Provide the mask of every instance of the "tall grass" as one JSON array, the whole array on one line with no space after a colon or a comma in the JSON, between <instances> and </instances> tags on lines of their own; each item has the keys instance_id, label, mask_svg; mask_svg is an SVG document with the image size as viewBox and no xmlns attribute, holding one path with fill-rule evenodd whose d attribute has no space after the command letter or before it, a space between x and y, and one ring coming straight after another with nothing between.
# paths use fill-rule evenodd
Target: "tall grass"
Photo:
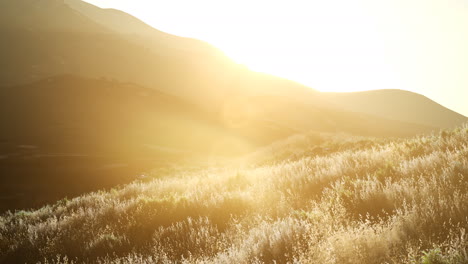
<instances>
[{"instance_id":1,"label":"tall grass","mask_svg":"<svg viewBox=\"0 0 468 264\"><path fill-rule=\"evenodd\" d=\"M348 138L332 141L312 135L299 136L264 149L245 158L251 165L241 167L229 166L190 172L179 172L169 177L157 178L149 182L135 182L115 190L92 193L70 200L63 200L35 211L23 211L4 214L0 219L0 260L5 263L175 263L418 263L468 263L468 239L466 233L468 226L468 126L434 135L402 140Z\"/></svg>"}]
</instances>

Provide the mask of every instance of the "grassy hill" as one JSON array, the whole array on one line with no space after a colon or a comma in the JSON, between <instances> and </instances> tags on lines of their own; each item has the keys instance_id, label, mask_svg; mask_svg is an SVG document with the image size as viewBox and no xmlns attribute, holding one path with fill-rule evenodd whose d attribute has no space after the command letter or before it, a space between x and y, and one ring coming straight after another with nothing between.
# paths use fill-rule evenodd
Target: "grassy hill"
<instances>
[{"instance_id":1,"label":"grassy hill","mask_svg":"<svg viewBox=\"0 0 468 264\"><path fill-rule=\"evenodd\" d=\"M183 171L173 174L155 174L153 180L139 181L108 191L95 192L70 200L63 200L38 210L7 213L0 217L0 261L7 263L19 262L68 263L175 263L287 263L468 263L468 241L466 236L468 204L468 126L451 131L408 139L383 139L329 135L313 133L294 137L262 149L246 157L205 170Z\"/></svg>"},{"instance_id":2,"label":"grassy hill","mask_svg":"<svg viewBox=\"0 0 468 264\"><path fill-rule=\"evenodd\" d=\"M206 160L216 157L242 154L292 135L311 130L330 133L338 131L364 135L381 136L405 136L426 132L431 128L337 111L312 103L302 102L282 97L235 97L224 108L221 114L210 111L172 95L134 84L102 79L90 79L68 75L62 75L23 85L1 87L0 92L0 122L3 126L0 132L0 212L10 209L20 209L40 206L66 196L71 197L87 192L128 182L149 169L192 160Z\"/></svg>"}]
</instances>

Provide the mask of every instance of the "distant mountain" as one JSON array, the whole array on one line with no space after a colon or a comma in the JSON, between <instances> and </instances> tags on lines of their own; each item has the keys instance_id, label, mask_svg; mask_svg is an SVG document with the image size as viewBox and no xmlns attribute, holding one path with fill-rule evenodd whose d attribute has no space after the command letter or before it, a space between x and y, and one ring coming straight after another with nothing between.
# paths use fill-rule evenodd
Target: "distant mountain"
<instances>
[{"instance_id":1,"label":"distant mountain","mask_svg":"<svg viewBox=\"0 0 468 264\"><path fill-rule=\"evenodd\" d=\"M139 20L120 11L109 9L102 9L79 0L18 0L4 3L0 11L2 22L0 29L3 40L0 44L0 54L4 59L0 61L0 85L24 84L62 74L71 74L85 77L114 79L119 81L136 83L184 98L210 110L220 112L225 103L234 97L257 95L274 95L294 98L321 105L323 101L317 97L317 93L310 88L291 81L269 75L252 72L245 67L235 63L216 48L202 41L174 36L152 28Z\"/></svg>"},{"instance_id":2,"label":"distant mountain","mask_svg":"<svg viewBox=\"0 0 468 264\"><path fill-rule=\"evenodd\" d=\"M78 12L72 9L62 0L17 0L13 1L3 0L0 3L0 30L5 31L22 31L35 32L39 31L46 32L82 32L105 33L110 31L107 28L103 27L84 16Z\"/></svg>"},{"instance_id":3,"label":"distant mountain","mask_svg":"<svg viewBox=\"0 0 468 264\"><path fill-rule=\"evenodd\" d=\"M244 67L233 62L217 49L202 41L174 36L154 29L136 18L118 10L102 9L79 0L18 0L0 2L0 32L3 37L0 43L0 55L4 58L0 62L0 85L25 84L53 76L64 74L70 74L94 78L105 78L118 81L135 83L179 97L196 104L213 113L221 115L234 98L246 98L261 96L274 98L278 96L318 108L336 110L343 109L357 111L363 104L343 101L341 96L325 96L309 88L294 82L265 74L253 72ZM379 115L386 118L412 123L417 123L432 127L441 127L430 122L420 122L416 119L401 119L388 115ZM380 114L371 110L362 112L376 116ZM377 102L378 108L383 105ZM303 122L308 122L306 117Z\"/></svg>"},{"instance_id":4,"label":"distant mountain","mask_svg":"<svg viewBox=\"0 0 468 264\"><path fill-rule=\"evenodd\" d=\"M434 131L434 127L426 125L421 125L397 120L393 120L380 117L367 113L358 113L336 107L331 107L331 103L327 102L328 106L305 102L301 100L289 98L282 96L256 96L249 98L250 108L255 109L257 113L261 113L261 120L270 120L278 124L282 124L299 133L303 133L309 131L332 133L346 133L350 134L383 137L402 137Z\"/></svg>"},{"instance_id":5,"label":"distant mountain","mask_svg":"<svg viewBox=\"0 0 468 264\"><path fill-rule=\"evenodd\" d=\"M73 9L94 22L116 33L128 36L129 38L143 46L150 49L157 54L163 54L167 49L178 50L191 53L212 53L219 52L222 57L221 51L217 50L212 46L207 43L194 39L181 37L169 34L155 29L136 18L122 11L114 9L103 9L83 1L79 0L64 0L64 3Z\"/></svg>"},{"instance_id":6,"label":"distant mountain","mask_svg":"<svg viewBox=\"0 0 468 264\"><path fill-rule=\"evenodd\" d=\"M202 104L215 102L232 87L226 85L233 77L226 67L237 69L238 65L234 64L218 50L203 42L172 36L150 28L141 22L142 32L152 31L145 36L137 36L115 31L120 25L112 26L114 20L106 21L117 11L113 10L104 10L104 16L99 23L69 6L62 0L16 0L16 1L0 1L0 31L2 38L0 45L0 75L1 85L12 85L26 83L61 74L72 74L97 78L104 77L121 81L137 83L183 97ZM101 10L95 6L94 10Z\"/></svg>"},{"instance_id":7,"label":"distant mountain","mask_svg":"<svg viewBox=\"0 0 468 264\"><path fill-rule=\"evenodd\" d=\"M375 115L389 119L442 128L449 128L458 126L468 121L468 118L442 106L426 97L419 94L401 90L375 90L371 91L348 93L324 93L324 97L328 100L342 107L347 110L357 112Z\"/></svg>"}]
</instances>

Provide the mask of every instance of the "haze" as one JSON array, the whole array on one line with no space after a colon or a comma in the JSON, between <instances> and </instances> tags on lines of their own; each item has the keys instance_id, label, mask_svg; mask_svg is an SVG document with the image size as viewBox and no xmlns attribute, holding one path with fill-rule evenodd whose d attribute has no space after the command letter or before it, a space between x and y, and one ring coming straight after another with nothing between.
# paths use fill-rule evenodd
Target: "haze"
<instances>
[{"instance_id":1,"label":"haze","mask_svg":"<svg viewBox=\"0 0 468 264\"><path fill-rule=\"evenodd\" d=\"M156 28L173 34L201 39L220 48L236 61L244 64L254 70L273 74L300 82L321 91L356 91L391 88L408 90L423 94L454 110L467 115L468 107L465 102L468 97L468 30L467 1L457 0L437 1L415 0L369 1L365 0L351 1L340 0L326 1L249 1L245 0L233 1L206 0L194 1L175 0L171 1L116 0L87 0L103 8L116 8L132 14Z\"/></svg>"}]
</instances>

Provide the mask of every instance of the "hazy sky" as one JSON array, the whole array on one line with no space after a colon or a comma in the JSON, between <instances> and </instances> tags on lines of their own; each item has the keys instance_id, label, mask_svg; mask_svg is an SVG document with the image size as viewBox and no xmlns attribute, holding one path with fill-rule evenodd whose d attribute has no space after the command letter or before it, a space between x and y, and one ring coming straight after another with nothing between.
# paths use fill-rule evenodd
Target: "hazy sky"
<instances>
[{"instance_id":1,"label":"hazy sky","mask_svg":"<svg viewBox=\"0 0 468 264\"><path fill-rule=\"evenodd\" d=\"M160 30L177 35L197 38L208 42L220 48L237 62L245 64L253 70L269 73L294 80L321 91L353 91L392 88L408 90L423 94L456 111L468 115L468 0L317 0L237 0L233 1L213 0L171 0L167 1L131 0L86 0L95 5L120 9L137 17Z\"/></svg>"}]
</instances>

